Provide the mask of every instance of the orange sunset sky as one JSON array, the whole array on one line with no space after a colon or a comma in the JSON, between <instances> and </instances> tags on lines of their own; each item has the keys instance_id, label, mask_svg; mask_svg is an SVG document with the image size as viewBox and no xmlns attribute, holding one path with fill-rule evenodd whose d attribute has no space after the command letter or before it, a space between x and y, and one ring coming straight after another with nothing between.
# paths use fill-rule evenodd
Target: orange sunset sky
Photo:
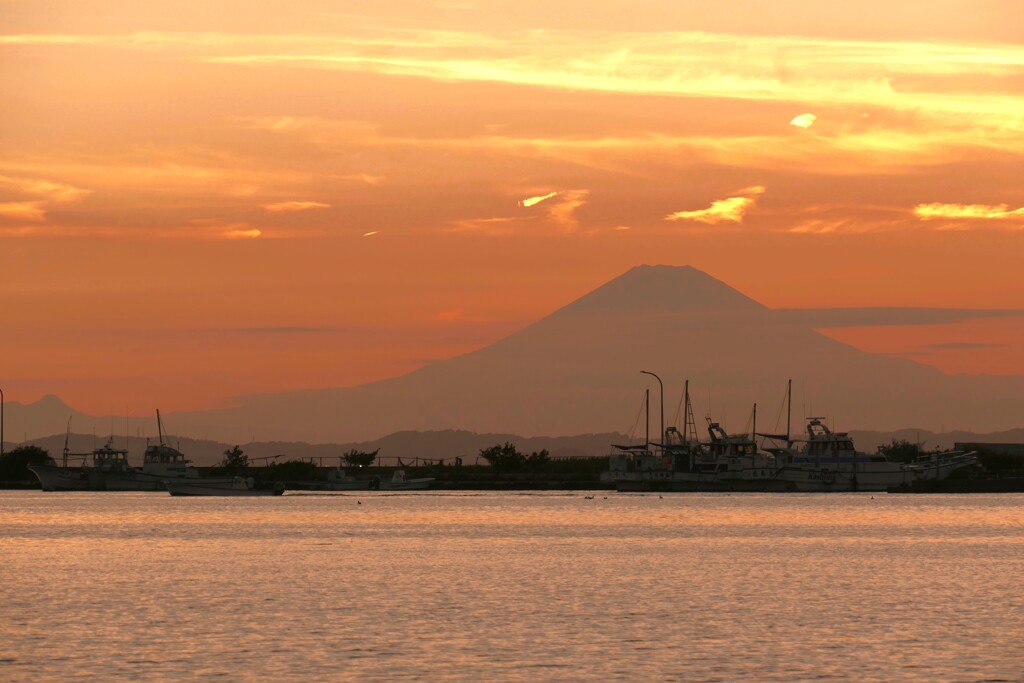
<instances>
[{"instance_id":1,"label":"orange sunset sky","mask_svg":"<svg viewBox=\"0 0 1024 683\"><path fill-rule=\"evenodd\" d=\"M247 393L353 385L394 375L496 341L640 263L692 264L771 307L901 306L1024 309L1024 5L1018 0L690 2L389 1L0 1L0 355L6 400L32 401L50 392L91 413L216 407ZM903 356L954 373L1024 374L1024 315L940 325L844 328L826 333L866 350Z\"/></svg>"}]
</instances>

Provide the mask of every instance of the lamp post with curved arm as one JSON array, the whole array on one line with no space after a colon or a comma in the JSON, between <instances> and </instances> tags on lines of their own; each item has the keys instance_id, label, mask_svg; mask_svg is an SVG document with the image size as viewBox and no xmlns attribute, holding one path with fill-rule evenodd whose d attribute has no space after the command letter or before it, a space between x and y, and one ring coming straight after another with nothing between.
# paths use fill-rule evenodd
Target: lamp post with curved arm
<instances>
[{"instance_id":1,"label":"lamp post with curved arm","mask_svg":"<svg viewBox=\"0 0 1024 683\"><path fill-rule=\"evenodd\" d=\"M664 418L664 390L661 378L655 373L648 371L641 371L642 374L647 374L652 376L659 382L660 394L660 426L661 426L659 438L659 443L663 443L665 437Z\"/></svg>"}]
</instances>

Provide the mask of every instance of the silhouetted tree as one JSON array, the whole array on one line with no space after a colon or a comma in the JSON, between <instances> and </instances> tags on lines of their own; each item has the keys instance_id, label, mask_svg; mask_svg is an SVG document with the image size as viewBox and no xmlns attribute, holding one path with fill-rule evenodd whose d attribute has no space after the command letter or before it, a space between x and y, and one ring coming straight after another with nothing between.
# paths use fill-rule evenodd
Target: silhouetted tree
<instances>
[{"instance_id":1,"label":"silhouetted tree","mask_svg":"<svg viewBox=\"0 0 1024 683\"><path fill-rule=\"evenodd\" d=\"M346 453L342 457L347 466L356 467L368 467L373 464L377 456L379 449L372 452L364 452L353 449Z\"/></svg>"},{"instance_id":2,"label":"silhouetted tree","mask_svg":"<svg viewBox=\"0 0 1024 683\"><path fill-rule=\"evenodd\" d=\"M11 481L31 481L35 479L35 475L26 468L31 464L53 464L48 451L35 445L27 445L18 447L4 454L0 461L0 480Z\"/></svg>"},{"instance_id":3,"label":"silhouetted tree","mask_svg":"<svg viewBox=\"0 0 1024 683\"><path fill-rule=\"evenodd\" d=\"M507 442L503 445L497 445L481 450L479 454L485 460L497 471L518 469L526 462L526 458L521 454L513 444Z\"/></svg>"},{"instance_id":4,"label":"silhouetted tree","mask_svg":"<svg viewBox=\"0 0 1024 683\"><path fill-rule=\"evenodd\" d=\"M550 463L551 459L549 452L545 449L541 450L542 451L532 453L525 458L525 464L527 468L534 471L538 471L545 468Z\"/></svg>"},{"instance_id":5,"label":"silhouetted tree","mask_svg":"<svg viewBox=\"0 0 1024 683\"><path fill-rule=\"evenodd\" d=\"M911 462L917 459L922 453L921 447L917 444L904 439L893 439L889 445L881 445L877 448L879 453L886 456L887 460L898 462Z\"/></svg>"},{"instance_id":6,"label":"silhouetted tree","mask_svg":"<svg viewBox=\"0 0 1024 683\"><path fill-rule=\"evenodd\" d=\"M237 444L232 448L224 451L224 457L217 467L227 476L238 475L244 472L249 465L249 460L247 456Z\"/></svg>"}]
</instances>

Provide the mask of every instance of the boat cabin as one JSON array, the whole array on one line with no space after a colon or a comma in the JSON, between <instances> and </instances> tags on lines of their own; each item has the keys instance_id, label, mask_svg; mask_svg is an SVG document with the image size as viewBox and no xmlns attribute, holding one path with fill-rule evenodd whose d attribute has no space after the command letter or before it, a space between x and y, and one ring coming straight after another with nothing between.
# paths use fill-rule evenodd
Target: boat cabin
<instances>
[{"instance_id":1,"label":"boat cabin","mask_svg":"<svg viewBox=\"0 0 1024 683\"><path fill-rule=\"evenodd\" d=\"M612 453L609 457L609 471L614 472L647 472L668 471L672 470L670 459L662 455L656 455L645 445L612 445L618 452Z\"/></svg>"},{"instance_id":2,"label":"boat cabin","mask_svg":"<svg viewBox=\"0 0 1024 683\"><path fill-rule=\"evenodd\" d=\"M108 472L124 472L130 469L127 458L128 454L127 450L113 448L113 440L111 437L103 447L93 451L92 455L94 468L101 471Z\"/></svg>"},{"instance_id":3,"label":"boat cabin","mask_svg":"<svg viewBox=\"0 0 1024 683\"><path fill-rule=\"evenodd\" d=\"M174 448L161 443L162 444L148 446L144 455L143 471L148 474L173 477L183 477L188 475L188 465L190 461L185 458L184 454Z\"/></svg>"},{"instance_id":4,"label":"boat cabin","mask_svg":"<svg viewBox=\"0 0 1024 683\"><path fill-rule=\"evenodd\" d=\"M832 463L873 462L885 462L886 458L881 454L871 455L856 451L851 437L846 432L833 432L822 422L822 418L809 418L807 429L808 435L804 447L794 459L793 463Z\"/></svg>"}]
</instances>

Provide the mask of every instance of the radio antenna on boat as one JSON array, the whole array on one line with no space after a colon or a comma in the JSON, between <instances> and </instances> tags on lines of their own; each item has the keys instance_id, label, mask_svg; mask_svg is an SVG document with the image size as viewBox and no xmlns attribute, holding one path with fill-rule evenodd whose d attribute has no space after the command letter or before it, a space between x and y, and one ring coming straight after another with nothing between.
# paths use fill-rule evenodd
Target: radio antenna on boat
<instances>
[{"instance_id":1,"label":"radio antenna on boat","mask_svg":"<svg viewBox=\"0 0 1024 683\"><path fill-rule=\"evenodd\" d=\"M786 433L787 437L787 447L791 446L791 416L792 394L792 380L789 378L787 388L787 429Z\"/></svg>"},{"instance_id":2,"label":"radio antenna on boat","mask_svg":"<svg viewBox=\"0 0 1024 683\"><path fill-rule=\"evenodd\" d=\"M162 430L162 425L160 413L159 409L156 409L156 412L158 424L158 431L159 445L162 446L164 445L164 440Z\"/></svg>"},{"instance_id":3,"label":"radio antenna on boat","mask_svg":"<svg viewBox=\"0 0 1024 683\"><path fill-rule=\"evenodd\" d=\"M63 452L62 464L64 468L67 468L68 457L69 453L69 444L70 428L71 422L73 415L68 418L65 442Z\"/></svg>"}]
</instances>

